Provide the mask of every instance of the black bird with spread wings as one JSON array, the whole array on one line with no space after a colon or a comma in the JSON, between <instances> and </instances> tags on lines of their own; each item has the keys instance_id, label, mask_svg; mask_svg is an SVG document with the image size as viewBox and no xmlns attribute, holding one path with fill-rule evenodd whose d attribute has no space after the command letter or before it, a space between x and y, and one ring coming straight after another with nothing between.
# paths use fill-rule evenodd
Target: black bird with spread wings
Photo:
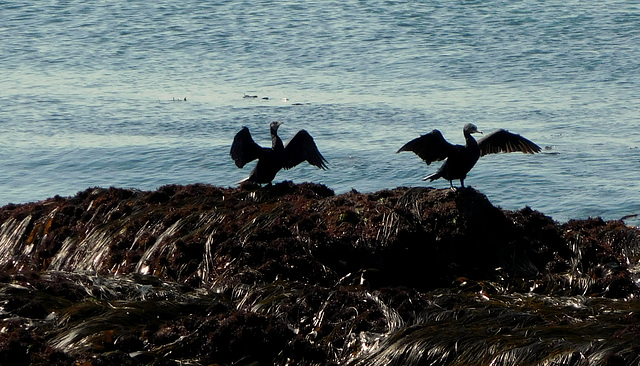
<instances>
[{"instance_id":1,"label":"black bird with spread wings","mask_svg":"<svg viewBox=\"0 0 640 366\"><path fill-rule=\"evenodd\" d=\"M472 135L474 133L481 133L474 124L468 123L463 127L463 132L466 142L465 146L451 144L445 140L440 131L436 130L410 141L396 152L409 151L413 152L425 161L428 165L435 161L447 159L437 172L424 178L424 180L433 181L440 178L448 179L453 190L453 180L460 180L461 185L464 189L464 179L480 157L488 154L504 152L515 152L520 151L524 153L533 154L541 151L540 147L526 138L503 129L495 131L476 141Z\"/></svg>"},{"instance_id":2,"label":"black bird with spread wings","mask_svg":"<svg viewBox=\"0 0 640 366\"><path fill-rule=\"evenodd\" d=\"M272 144L271 148L262 147L255 143L247 127L243 127L236 135L230 150L230 155L239 169L257 158L258 162L248 177L240 183L247 181L260 184L270 184L281 169L289 169L305 161L323 170L327 169L326 160L319 151L311 135L305 130L301 130L284 146L282 141L277 134L278 129L282 122L277 121L270 123L270 128Z\"/></svg>"}]
</instances>

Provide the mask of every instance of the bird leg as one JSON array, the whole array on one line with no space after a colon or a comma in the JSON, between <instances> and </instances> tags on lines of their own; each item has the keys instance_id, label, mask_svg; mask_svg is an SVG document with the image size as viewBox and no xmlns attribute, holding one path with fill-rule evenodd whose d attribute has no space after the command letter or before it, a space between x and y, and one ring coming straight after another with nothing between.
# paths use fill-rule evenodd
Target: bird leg
<instances>
[{"instance_id":1,"label":"bird leg","mask_svg":"<svg viewBox=\"0 0 640 366\"><path fill-rule=\"evenodd\" d=\"M454 181L450 180L450 187L451 191L456 192L457 189L453 186L453 182Z\"/></svg>"}]
</instances>

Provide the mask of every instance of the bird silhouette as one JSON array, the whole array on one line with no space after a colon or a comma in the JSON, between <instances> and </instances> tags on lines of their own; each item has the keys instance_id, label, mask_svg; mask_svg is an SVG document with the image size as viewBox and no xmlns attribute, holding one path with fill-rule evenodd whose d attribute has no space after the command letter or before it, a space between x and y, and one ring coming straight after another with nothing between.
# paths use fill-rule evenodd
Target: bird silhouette
<instances>
[{"instance_id":1,"label":"bird silhouette","mask_svg":"<svg viewBox=\"0 0 640 366\"><path fill-rule=\"evenodd\" d=\"M284 123L277 121L270 123L270 129L272 144L270 148L259 146L253 139L248 129L245 125L236 135L230 150L230 155L239 169L258 158L257 164L248 177L240 182L251 182L261 184L270 184L280 170L292 168L305 161L323 170L327 169L326 160L319 151L311 135L305 130L300 130L285 146L277 133L279 127Z\"/></svg>"},{"instance_id":2,"label":"bird silhouette","mask_svg":"<svg viewBox=\"0 0 640 366\"><path fill-rule=\"evenodd\" d=\"M502 129L495 131L476 141L472 134L481 133L474 124L468 123L463 127L463 133L466 141L466 145L454 145L446 141L441 132L435 129L431 132L410 141L400 148L397 152L408 151L413 152L425 161L428 165L435 161L446 160L437 172L422 179L432 181L441 178L449 180L451 188L454 189L453 180L460 180L461 185L464 189L464 180L469 172L474 166L480 157L489 154L504 152L508 153L520 151L524 153L531 154L540 152L541 148L531 141L521 136Z\"/></svg>"}]
</instances>

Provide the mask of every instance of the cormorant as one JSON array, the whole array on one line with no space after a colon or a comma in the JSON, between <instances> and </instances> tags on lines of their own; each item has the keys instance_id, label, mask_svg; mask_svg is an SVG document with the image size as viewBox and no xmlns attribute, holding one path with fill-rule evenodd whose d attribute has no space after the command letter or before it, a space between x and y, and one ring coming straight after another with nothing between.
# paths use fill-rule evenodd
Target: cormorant
<instances>
[{"instance_id":1,"label":"cormorant","mask_svg":"<svg viewBox=\"0 0 640 366\"><path fill-rule=\"evenodd\" d=\"M481 133L474 124L468 123L463 127L463 132L466 142L465 146L451 144L445 140L441 132L436 129L429 133L410 141L396 152L409 151L413 152L425 161L428 165L435 161L447 159L437 172L422 179L432 181L441 178L448 179L453 190L453 180L460 180L461 185L464 189L464 179L480 157L489 154L503 152L514 152L518 151L531 154L540 152L541 148L531 141L517 134L511 133L504 129L500 129L489 134L477 141L472 137L472 133Z\"/></svg>"},{"instance_id":2,"label":"cormorant","mask_svg":"<svg viewBox=\"0 0 640 366\"><path fill-rule=\"evenodd\" d=\"M272 144L272 148L264 148L255 143L247 127L245 125L236 135L230 150L230 154L236 165L240 168L258 158L258 162L248 177L240 183L247 181L261 184L266 183L270 184L276 175L282 168L289 169L305 161L323 170L327 169L326 160L320 153L311 135L305 130L300 130L285 147L282 141L277 134L278 127L284 123L277 121L270 123L270 129Z\"/></svg>"}]
</instances>

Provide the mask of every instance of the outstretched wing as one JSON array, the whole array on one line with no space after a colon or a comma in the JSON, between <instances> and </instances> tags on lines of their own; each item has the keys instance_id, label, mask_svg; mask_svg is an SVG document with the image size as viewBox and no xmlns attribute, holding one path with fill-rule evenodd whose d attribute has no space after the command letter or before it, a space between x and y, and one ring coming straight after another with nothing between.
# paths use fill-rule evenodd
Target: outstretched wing
<instances>
[{"instance_id":1,"label":"outstretched wing","mask_svg":"<svg viewBox=\"0 0 640 366\"><path fill-rule=\"evenodd\" d=\"M540 152L541 148L531 141L517 134L511 133L504 129L500 129L487 135L478 141L481 156L489 154L504 152L508 153L520 151L524 153L532 154Z\"/></svg>"},{"instance_id":2,"label":"outstretched wing","mask_svg":"<svg viewBox=\"0 0 640 366\"><path fill-rule=\"evenodd\" d=\"M259 157L262 150L262 148L253 140L248 128L245 125L236 135L230 150L230 155L234 161L237 167L242 168L243 166Z\"/></svg>"},{"instance_id":3,"label":"outstretched wing","mask_svg":"<svg viewBox=\"0 0 640 366\"><path fill-rule=\"evenodd\" d=\"M326 160L319 151L311 135L305 130L300 130L285 146L283 167L288 170L306 160L310 164L322 169L327 169Z\"/></svg>"},{"instance_id":4,"label":"outstretched wing","mask_svg":"<svg viewBox=\"0 0 640 366\"><path fill-rule=\"evenodd\" d=\"M425 161L428 165L433 162L446 159L455 146L446 141L440 131L435 129L431 132L421 136L408 142L395 153L398 153L404 151L408 151L413 152Z\"/></svg>"}]
</instances>

